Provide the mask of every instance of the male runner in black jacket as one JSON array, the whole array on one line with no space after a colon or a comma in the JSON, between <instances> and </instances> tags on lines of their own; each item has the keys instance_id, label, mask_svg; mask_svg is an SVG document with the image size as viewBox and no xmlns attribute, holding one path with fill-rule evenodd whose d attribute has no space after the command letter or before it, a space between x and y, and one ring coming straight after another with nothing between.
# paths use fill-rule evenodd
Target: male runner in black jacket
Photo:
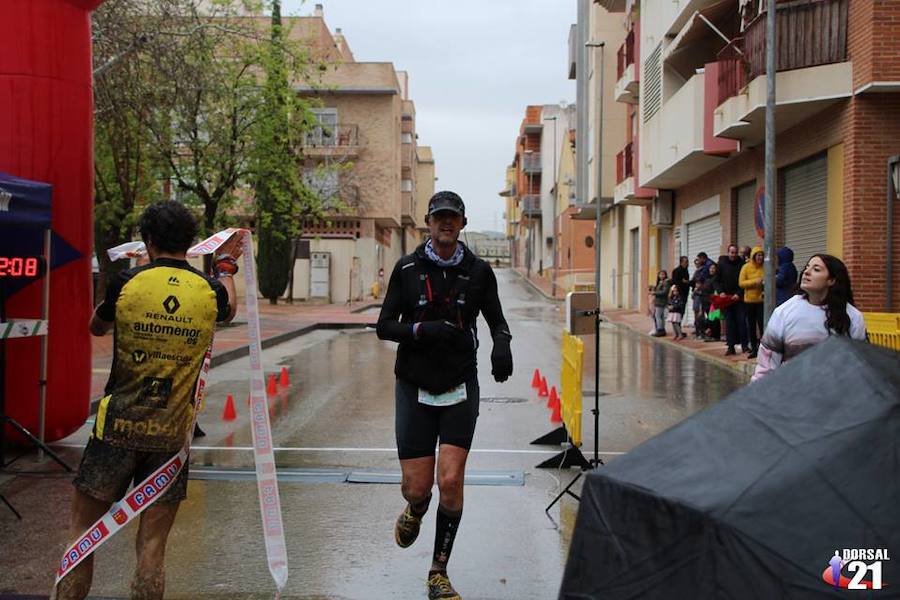
<instances>
[{"instance_id":1,"label":"male runner in black jacket","mask_svg":"<svg viewBox=\"0 0 900 600\"><path fill-rule=\"evenodd\" d=\"M489 264L472 253L457 239L466 222L464 202L457 194L443 190L430 198L427 219L431 237L426 243L398 261L392 273L377 326L378 338L399 342L395 367L396 435L402 474L402 494L408 503L395 524L395 542L405 549L416 540L422 519L429 508L436 467L440 494L433 560L427 583L430 600L461 600L447 577L446 568L462 513L464 472L478 414L479 396L476 361L477 346L476 319L483 312L493 338L492 373L497 382L505 381L512 373L511 336L499 301L496 278ZM436 462L435 447L439 442L440 448Z\"/></svg>"}]
</instances>

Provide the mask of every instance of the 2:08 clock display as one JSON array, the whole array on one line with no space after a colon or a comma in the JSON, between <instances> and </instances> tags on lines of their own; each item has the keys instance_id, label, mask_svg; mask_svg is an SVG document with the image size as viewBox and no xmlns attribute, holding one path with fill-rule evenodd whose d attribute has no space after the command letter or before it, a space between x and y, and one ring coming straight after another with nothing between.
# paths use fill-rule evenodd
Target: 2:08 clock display
<instances>
[{"instance_id":1,"label":"2:08 clock display","mask_svg":"<svg viewBox=\"0 0 900 600\"><path fill-rule=\"evenodd\" d=\"M0 256L0 278L7 278L24 279L42 277L44 270L44 259L40 256Z\"/></svg>"}]
</instances>

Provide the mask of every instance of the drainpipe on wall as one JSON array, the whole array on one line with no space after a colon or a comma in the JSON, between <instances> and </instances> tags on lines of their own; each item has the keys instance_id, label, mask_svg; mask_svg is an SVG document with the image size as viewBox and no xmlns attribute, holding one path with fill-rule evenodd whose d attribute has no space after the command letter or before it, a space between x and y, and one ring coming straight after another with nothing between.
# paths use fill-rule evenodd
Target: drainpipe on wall
<instances>
[{"instance_id":1,"label":"drainpipe on wall","mask_svg":"<svg viewBox=\"0 0 900 600\"><path fill-rule=\"evenodd\" d=\"M894 265L893 246L894 201L900 194L900 154L889 158L887 164L888 187L887 196L887 217L886 252L887 256L886 275L887 279L886 284L886 297L885 308L886 312L892 312L893 308L893 263Z\"/></svg>"}]
</instances>

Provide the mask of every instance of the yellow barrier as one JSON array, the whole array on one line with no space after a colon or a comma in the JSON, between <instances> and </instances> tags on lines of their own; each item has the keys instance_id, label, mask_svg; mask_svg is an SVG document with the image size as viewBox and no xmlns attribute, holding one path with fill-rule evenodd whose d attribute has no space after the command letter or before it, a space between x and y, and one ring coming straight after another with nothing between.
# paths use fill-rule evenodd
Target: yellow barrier
<instances>
[{"instance_id":1,"label":"yellow barrier","mask_svg":"<svg viewBox=\"0 0 900 600\"><path fill-rule=\"evenodd\" d=\"M900 313L863 313L866 327L870 343L895 350L900 351Z\"/></svg>"},{"instance_id":2,"label":"yellow barrier","mask_svg":"<svg viewBox=\"0 0 900 600\"><path fill-rule=\"evenodd\" d=\"M581 339L563 331L562 348L562 367L561 380L562 394L560 399L562 416L568 435L576 447L580 447L582 443L582 382L584 345Z\"/></svg>"}]
</instances>

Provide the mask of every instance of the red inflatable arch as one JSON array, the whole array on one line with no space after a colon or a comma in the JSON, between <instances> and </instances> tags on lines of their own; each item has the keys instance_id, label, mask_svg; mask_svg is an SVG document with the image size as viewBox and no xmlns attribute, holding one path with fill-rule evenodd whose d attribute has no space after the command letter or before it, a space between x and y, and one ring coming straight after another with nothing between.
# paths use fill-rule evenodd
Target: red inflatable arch
<instances>
[{"instance_id":1,"label":"red inflatable arch","mask_svg":"<svg viewBox=\"0 0 900 600\"><path fill-rule=\"evenodd\" d=\"M90 12L104 0L1 0L0 23L4 23L0 44L0 171L22 178L50 183L53 187L53 223L55 267L52 272L46 425L45 439L52 441L67 435L83 424L89 412L91 368L91 343L87 327L92 307L91 292L93 154L92 149L92 78ZM8 340L6 375L6 412L36 435L38 427L39 340L35 338ZM41 283L34 283L11 297L7 303L8 316L40 315Z\"/></svg>"}]
</instances>

